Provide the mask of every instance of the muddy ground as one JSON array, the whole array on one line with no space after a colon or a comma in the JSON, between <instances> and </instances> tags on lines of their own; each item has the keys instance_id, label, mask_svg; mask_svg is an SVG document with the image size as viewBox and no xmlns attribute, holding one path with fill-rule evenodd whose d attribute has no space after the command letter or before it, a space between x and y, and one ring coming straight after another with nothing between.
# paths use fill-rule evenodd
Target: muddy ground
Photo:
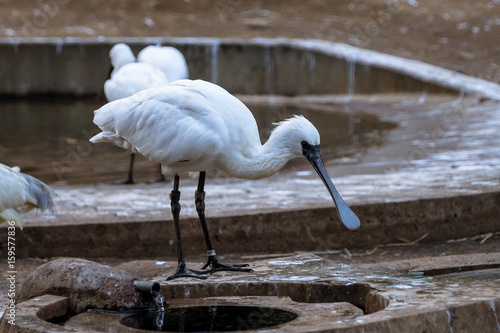
<instances>
[{"instance_id":1,"label":"muddy ground","mask_svg":"<svg viewBox=\"0 0 500 333\"><path fill-rule=\"evenodd\" d=\"M110 1L43 0L37 1L0 0L0 37L24 38L35 37L95 37L99 36L128 37L157 36L182 37L234 37L241 38L264 37L312 38L344 43L399 56L419 60L492 81L500 82L500 0L459 1L453 0L428 1L412 0L336 0L277 0L273 1L211 0L160 1L156 0Z\"/></svg>"}]
</instances>

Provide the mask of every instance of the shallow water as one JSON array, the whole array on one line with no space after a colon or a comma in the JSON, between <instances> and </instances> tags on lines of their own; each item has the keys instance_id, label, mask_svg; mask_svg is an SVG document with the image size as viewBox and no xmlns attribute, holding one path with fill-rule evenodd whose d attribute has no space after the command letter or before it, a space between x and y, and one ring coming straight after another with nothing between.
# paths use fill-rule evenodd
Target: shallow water
<instances>
[{"instance_id":1,"label":"shallow water","mask_svg":"<svg viewBox=\"0 0 500 333\"><path fill-rule=\"evenodd\" d=\"M191 307L167 309L164 313L150 312L135 314L122 319L121 323L126 326L143 330L170 332L213 332L242 331L260 329L274 326L286 323L297 318L297 314L282 309L250 306L199 306L195 307Z\"/></svg>"},{"instance_id":2,"label":"shallow water","mask_svg":"<svg viewBox=\"0 0 500 333\"><path fill-rule=\"evenodd\" d=\"M93 111L102 105L91 99L84 100L43 98L24 100L0 100L0 162L12 166L17 165L24 171L48 183L60 183L77 184L119 181L124 179L129 166L129 154L123 150L110 144L91 144L87 140L99 131L92 122ZM375 116L352 109L348 105L335 108L319 108L311 109L282 105L248 105L256 117L262 141L266 141L275 123L290 117L295 114L303 115L316 125L322 138L321 149L325 161L342 157L349 157L357 154L373 144L373 137L379 137L396 124L382 122ZM154 180L158 174L158 166L139 156L136 160L135 176L137 181L145 181ZM308 163L304 160L289 162L288 169Z\"/></svg>"}]
</instances>

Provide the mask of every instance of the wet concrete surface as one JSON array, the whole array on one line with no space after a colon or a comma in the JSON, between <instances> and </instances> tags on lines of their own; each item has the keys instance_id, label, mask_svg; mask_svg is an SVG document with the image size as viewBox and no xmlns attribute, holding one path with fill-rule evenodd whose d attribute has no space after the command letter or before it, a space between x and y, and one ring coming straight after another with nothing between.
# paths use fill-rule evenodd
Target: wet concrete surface
<instances>
[{"instance_id":1,"label":"wet concrete surface","mask_svg":"<svg viewBox=\"0 0 500 333\"><path fill-rule=\"evenodd\" d=\"M306 160L296 161L271 178L259 181L238 180L213 173L207 182L206 204L210 227L219 245L228 252L245 253L328 249L363 244L356 247L372 247L378 244L394 242L396 238L415 239L429 232L428 241L465 237L497 230L499 221L496 200L500 179L498 167L500 137L497 130L500 109L497 102L480 102L473 98L461 96L361 96L346 102L345 96L285 98L273 97L274 104L293 109L302 104L329 112L328 110L361 111L377 120L377 124L397 123L397 127L387 130L372 129L364 132L364 144L359 143L361 135L348 136L349 145L340 145L346 155L335 158L336 146L325 146L326 165L335 184L346 200L361 217L363 226L358 233L350 233L337 222L330 196ZM67 237L79 236L73 240L84 246L80 254L89 257L107 257L121 253L149 257L161 254L147 249L167 247L166 253L175 253L175 243L171 224L163 222L171 219L168 196L171 184L144 184L121 186L101 183L92 185L54 185L58 195L56 213L26 214L26 228L18 240L22 245L19 256L50 255L39 242L47 242L59 249L59 255L76 255ZM182 216L189 250L200 251L202 243L192 197L198 180L184 177L181 181ZM105 159L106 155L88 155L81 159L109 168L119 164L116 158ZM256 107L269 102L269 97L247 96L242 100ZM100 174L99 169L77 166L68 174ZM248 248L223 248L233 237L245 241L232 244L248 244ZM296 232L309 236L300 244L289 239ZM134 251L130 246L130 232L140 235ZM272 242L268 237L285 237L286 241L281 243ZM108 174L120 179L122 172L115 170ZM42 163L36 169L51 173ZM293 224L286 222L294 219L300 222ZM273 114L267 122L280 115Z\"/></svg>"},{"instance_id":2,"label":"wet concrete surface","mask_svg":"<svg viewBox=\"0 0 500 333\"><path fill-rule=\"evenodd\" d=\"M478 327L485 331L496 332L499 326L498 313L500 298L498 291L499 275L484 279L469 279L463 274L430 276L415 274L429 267L463 268L475 263L500 264L500 258L497 254L486 258L480 255L458 256L424 261L384 263L376 265L346 265L323 259L313 255L299 255L295 256L255 261L251 263L253 273L217 272L203 280L183 278L170 281L165 280L167 273L151 279L161 283L163 296L168 308L207 305L254 305L286 309L300 315L296 320L270 329L277 331L304 332L309 331L362 332L385 332L389 331L410 332L429 330L435 332L476 332ZM53 327L55 331L75 330L80 331L125 331L118 321L127 313L85 312ZM35 309L43 309L37 302L50 304L49 300L58 304L51 310L42 311L39 317L48 319L60 315L63 299L40 295L33 301L19 304L19 325L36 329L34 324L39 321L34 315ZM144 265L159 266L154 261ZM40 327L49 327L47 322Z\"/></svg>"},{"instance_id":3,"label":"wet concrete surface","mask_svg":"<svg viewBox=\"0 0 500 333\"><path fill-rule=\"evenodd\" d=\"M314 107L328 109L331 105L348 110L363 111L378 118L378 123L395 123L399 125L391 130L373 130L365 132L364 144L359 143L359 135L349 136L350 144L325 147L326 165L335 184L348 203L352 205L377 204L497 192L499 187L499 174L498 167L500 136L498 131L500 106L495 102L481 102L468 98L424 96L390 96L362 97L347 104L340 97L278 98L275 103L297 105L308 103ZM26 226L47 226L111 222L115 223L166 220L170 219L168 195L171 185L158 183L121 186L102 183L106 179L122 179L122 167L127 168L127 154L120 151L112 155L82 156L82 163L94 163L93 167L77 165L68 173L68 179L94 179L101 182L93 185L66 185L52 184L58 194L56 214L26 214ZM212 217L265 213L276 211L333 207L330 196L305 159L293 161L286 169L267 179L259 181L238 180L215 173L207 181L207 216ZM191 198L197 179L182 177L181 182L183 217L196 217ZM23 156L33 160L33 167L26 168L37 176L53 172L49 165L43 164L36 154L30 153ZM267 102L267 97L248 97L243 100L256 104ZM100 167L107 169L117 167L103 178ZM107 149L110 145L97 145L96 149ZM136 173L140 179L143 168L139 166ZM124 157L123 162L117 159L120 154ZM8 159L9 151L1 155ZM146 161L152 169L157 168Z\"/></svg>"}]
</instances>

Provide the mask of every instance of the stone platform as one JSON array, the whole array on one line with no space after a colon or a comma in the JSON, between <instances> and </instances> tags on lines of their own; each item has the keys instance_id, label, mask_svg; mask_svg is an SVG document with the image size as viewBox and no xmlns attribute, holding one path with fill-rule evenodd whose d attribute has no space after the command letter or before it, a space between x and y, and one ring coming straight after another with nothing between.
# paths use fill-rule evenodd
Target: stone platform
<instances>
[{"instance_id":1,"label":"stone platform","mask_svg":"<svg viewBox=\"0 0 500 333\"><path fill-rule=\"evenodd\" d=\"M483 332L499 332L500 298L499 272L500 256L468 256L429 260L387 263L376 265L343 265L311 255L301 255L250 263L254 273L217 272L203 280L182 278L171 281L164 280L171 270L164 267L175 267L175 263L143 262L134 262L120 266L137 279L144 271L161 273L150 280L160 282L163 296L169 308L204 305L235 305L262 306L286 309L298 314L298 318L288 323L265 330L271 332L386 332L390 331L405 332L428 331L437 332L476 332L479 326ZM5 332L136 332L121 325L118 320L131 313L106 312L98 311L83 312L57 325L46 321L66 314L72 295L42 295L18 304L16 327L10 327L4 320L0 327ZM83 280L76 288L86 284L95 288L93 282ZM471 279L470 271L476 273ZM436 274L439 269L445 274ZM52 281L55 287L59 281Z\"/></svg>"}]
</instances>

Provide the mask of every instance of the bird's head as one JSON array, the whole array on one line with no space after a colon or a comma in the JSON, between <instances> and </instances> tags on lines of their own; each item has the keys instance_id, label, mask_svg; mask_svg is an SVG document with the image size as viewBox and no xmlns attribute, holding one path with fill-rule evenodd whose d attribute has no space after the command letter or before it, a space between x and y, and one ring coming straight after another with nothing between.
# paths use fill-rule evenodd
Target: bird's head
<instances>
[{"instance_id":1,"label":"bird's head","mask_svg":"<svg viewBox=\"0 0 500 333\"><path fill-rule=\"evenodd\" d=\"M319 133L312 123L302 116L296 116L278 124L274 131L278 133L288 150L295 156L305 156L311 164L329 191L336 205L338 214L340 219L349 229L354 230L358 229L360 225L360 220L346 204L333 184L329 176L322 160L319 147L320 141Z\"/></svg>"},{"instance_id":2,"label":"bird's head","mask_svg":"<svg viewBox=\"0 0 500 333\"><path fill-rule=\"evenodd\" d=\"M318 131L312 123L304 117L295 115L294 117L278 123L273 132L282 137L282 141L286 147L295 157L299 157L303 155L303 151L302 142L306 142L310 145L315 146L319 146L320 142L320 136Z\"/></svg>"},{"instance_id":3,"label":"bird's head","mask_svg":"<svg viewBox=\"0 0 500 333\"><path fill-rule=\"evenodd\" d=\"M135 57L132 51L128 45L123 43L118 43L113 46L110 51L109 54L111 61L111 65L116 69L117 69L126 64L131 63L136 61Z\"/></svg>"}]
</instances>

